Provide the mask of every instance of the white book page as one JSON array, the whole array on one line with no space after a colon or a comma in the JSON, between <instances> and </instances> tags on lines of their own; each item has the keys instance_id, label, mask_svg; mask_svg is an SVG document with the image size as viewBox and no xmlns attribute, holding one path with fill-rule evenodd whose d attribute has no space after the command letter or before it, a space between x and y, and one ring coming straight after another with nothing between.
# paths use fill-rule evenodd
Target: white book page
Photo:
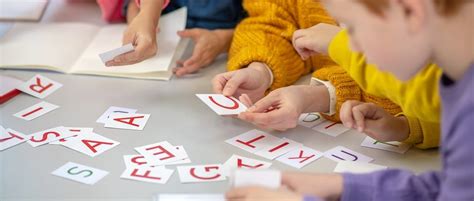
<instances>
[{"instance_id":1,"label":"white book page","mask_svg":"<svg viewBox=\"0 0 474 201\"><path fill-rule=\"evenodd\" d=\"M0 67L4 67L38 69L46 69L67 72L94 37L98 30L98 26L80 23L55 23L47 24L25 23L16 23L4 36L0 38Z\"/></svg>"},{"instance_id":2,"label":"white book page","mask_svg":"<svg viewBox=\"0 0 474 201\"><path fill-rule=\"evenodd\" d=\"M185 28L186 20L186 9L184 8L168 14L161 17L159 25L161 30L157 37L158 49L158 54L155 56L139 63L131 65L112 67L106 67L98 55L102 53L122 46L122 35L126 28L126 24L118 25L113 25L102 28L89 46L84 52L73 67L70 73L102 74L106 75L129 74L136 74L163 71L168 71L171 62L176 49L179 43L180 39L176 32Z\"/></svg>"},{"instance_id":3,"label":"white book page","mask_svg":"<svg viewBox=\"0 0 474 201\"><path fill-rule=\"evenodd\" d=\"M48 3L48 0L0 0L0 20L31 20L36 21L40 19Z\"/></svg>"}]
</instances>

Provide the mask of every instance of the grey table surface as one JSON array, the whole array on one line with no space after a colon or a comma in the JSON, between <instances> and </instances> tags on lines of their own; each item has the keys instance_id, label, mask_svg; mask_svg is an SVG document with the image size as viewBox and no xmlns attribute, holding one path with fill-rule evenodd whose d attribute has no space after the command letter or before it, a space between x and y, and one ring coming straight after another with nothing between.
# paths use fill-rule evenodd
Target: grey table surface
<instances>
[{"instance_id":1,"label":"grey table surface","mask_svg":"<svg viewBox=\"0 0 474 201\"><path fill-rule=\"evenodd\" d=\"M205 164L223 163L233 154L254 158L258 157L227 144L223 141L256 127L237 119L218 116L196 97L196 93L212 93L211 79L216 73L224 72L227 58L222 55L210 66L200 71L199 76L177 79L165 82L91 76L71 75L40 71L0 70L1 74L12 76L26 80L39 73L65 85L44 100L60 106L60 108L33 121L26 121L13 117L13 114L40 101L39 99L23 94L0 106L0 123L5 127L9 127L27 134L58 126L93 127L95 132L120 142L120 145L95 158L90 157L58 145L48 145L35 148L25 143L4 151L0 153L0 201L74 201L85 200L89 201L102 200L150 200L155 193L224 193L228 187L228 182L181 184L176 171L167 184L156 184L120 179L120 175L125 169L122 155L136 154L132 148L165 140L175 145L184 145L194 165ZM424 150L411 149L405 155L367 148L359 146L365 136L354 131L350 131L337 137L328 136L304 127L299 126L286 132L269 132L279 137L286 137L302 143L317 150L323 151L341 145L374 158L374 163L395 168L404 168L417 173L430 170L440 170L439 154L437 150ZM68 1L52 0L41 22L76 21L98 24L105 24L101 21L99 11L92 1ZM143 131L135 131L104 128L102 124L95 123L97 119L109 106L118 106L138 109L139 113L150 113L151 117ZM108 171L111 173L92 187L51 175L51 172L70 161ZM331 172L337 164L329 159L322 158L299 170L295 169L275 161L271 167L277 169L310 172ZM185 46L185 56L190 55L191 46ZM306 83L307 76L298 83Z\"/></svg>"}]
</instances>

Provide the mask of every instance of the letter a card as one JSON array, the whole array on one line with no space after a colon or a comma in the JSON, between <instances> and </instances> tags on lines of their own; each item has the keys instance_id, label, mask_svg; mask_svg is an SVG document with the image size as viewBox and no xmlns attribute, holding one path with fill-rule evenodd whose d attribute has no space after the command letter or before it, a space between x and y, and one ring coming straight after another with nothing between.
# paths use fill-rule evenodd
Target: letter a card
<instances>
[{"instance_id":1,"label":"letter a card","mask_svg":"<svg viewBox=\"0 0 474 201\"><path fill-rule=\"evenodd\" d=\"M150 114L140 114L136 113L134 114L118 113L114 113L110 115L105 124L105 127L108 128L129 129L127 130L143 130L150 116Z\"/></svg>"}]
</instances>

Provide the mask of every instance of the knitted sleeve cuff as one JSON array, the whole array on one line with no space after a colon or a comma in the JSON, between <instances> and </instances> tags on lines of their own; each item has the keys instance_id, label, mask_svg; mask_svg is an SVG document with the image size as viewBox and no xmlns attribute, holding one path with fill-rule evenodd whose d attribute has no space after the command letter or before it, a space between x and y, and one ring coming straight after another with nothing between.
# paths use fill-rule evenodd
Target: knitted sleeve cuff
<instances>
[{"instance_id":1,"label":"knitted sleeve cuff","mask_svg":"<svg viewBox=\"0 0 474 201\"><path fill-rule=\"evenodd\" d=\"M284 53L275 52L271 47L265 46L255 46L251 47L245 47L240 49L232 55L229 55L228 66L228 70L231 71L246 68L250 63L255 62L260 62L266 64L271 71L273 78L273 82L269 89L272 90L290 85L297 81L302 75L306 74L310 70L305 68L303 61L301 61L300 57L295 54L289 54L285 55L285 58L279 57L279 55L283 55Z\"/></svg>"},{"instance_id":2,"label":"knitted sleeve cuff","mask_svg":"<svg viewBox=\"0 0 474 201\"><path fill-rule=\"evenodd\" d=\"M418 144L422 142L423 140L423 132L420 124L417 118L416 118L405 116L407 119L409 126L410 130L408 138L406 140L402 141L402 143L411 144ZM402 113L400 113L396 115L397 117L402 116L404 116L404 114Z\"/></svg>"}]
</instances>

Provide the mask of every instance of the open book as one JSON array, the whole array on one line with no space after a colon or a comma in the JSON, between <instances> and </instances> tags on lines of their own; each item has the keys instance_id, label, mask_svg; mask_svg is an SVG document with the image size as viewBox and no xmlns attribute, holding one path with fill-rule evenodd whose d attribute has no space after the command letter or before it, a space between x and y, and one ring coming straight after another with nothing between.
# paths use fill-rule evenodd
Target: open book
<instances>
[{"instance_id":1,"label":"open book","mask_svg":"<svg viewBox=\"0 0 474 201\"><path fill-rule=\"evenodd\" d=\"M98 55L101 53L114 49L122 45L122 34L126 28L126 24L116 25L109 25L102 27L88 24L78 23L56 23L46 24L24 23L16 23L0 40L0 68L19 69L42 69L74 74L85 74L120 77L143 79L170 80L172 73L169 69L174 56L180 56L175 53L181 38L175 33L185 28L187 12L186 8L182 8L166 15L162 16L159 23L160 31L157 38L158 48L158 54L154 57L133 65L110 67L106 67Z\"/></svg>"}]
</instances>

